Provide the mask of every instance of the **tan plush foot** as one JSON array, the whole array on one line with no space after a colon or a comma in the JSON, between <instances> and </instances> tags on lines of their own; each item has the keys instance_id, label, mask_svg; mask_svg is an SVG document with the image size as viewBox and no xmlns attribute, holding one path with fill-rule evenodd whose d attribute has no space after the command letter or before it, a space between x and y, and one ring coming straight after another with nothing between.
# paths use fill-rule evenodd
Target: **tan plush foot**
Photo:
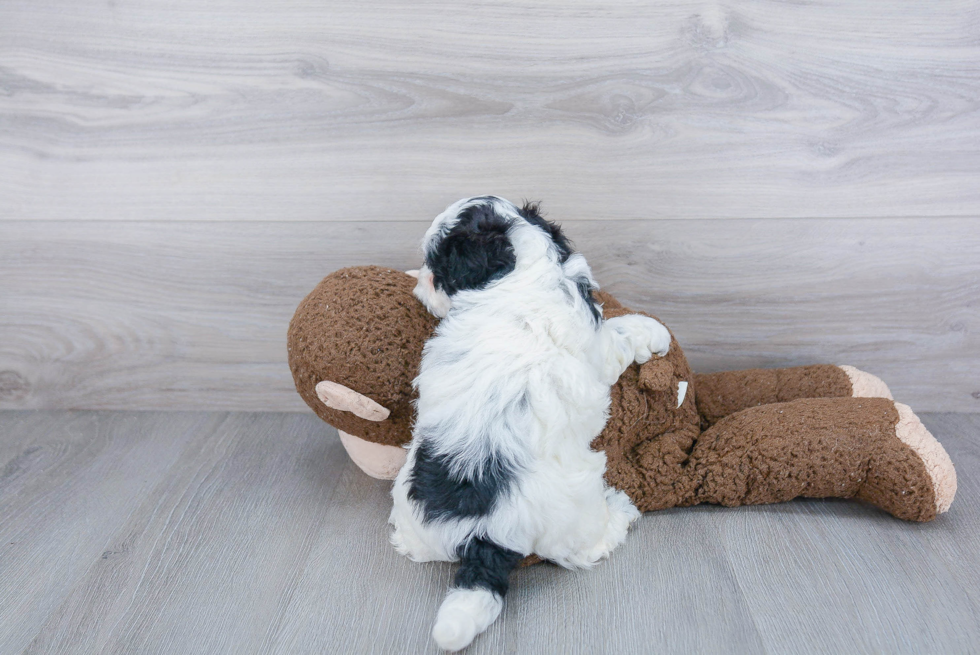
<instances>
[{"instance_id":1,"label":"tan plush foot","mask_svg":"<svg viewBox=\"0 0 980 655\"><path fill-rule=\"evenodd\" d=\"M352 461L368 475L376 479L393 480L406 461L406 450L400 447L373 443L338 430L342 442Z\"/></svg>"},{"instance_id":2,"label":"tan plush foot","mask_svg":"<svg viewBox=\"0 0 980 655\"><path fill-rule=\"evenodd\" d=\"M931 434L907 405L894 403L900 419L895 428L896 434L901 441L907 445L921 458L932 481L937 513L943 513L948 510L954 498L957 486L956 473L950 458L943 447Z\"/></svg>"},{"instance_id":3,"label":"tan plush foot","mask_svg":"<svg viewBox=\"0 0 980 655\"><path fill-rule=\"evenodd\" d=\"M848 365L841 365L837 366L846 373L851 383L852 389L852 397L871 397L886 398L892 400L894 399L887 385L878 377Z\"/></svg>"}]
</instances>

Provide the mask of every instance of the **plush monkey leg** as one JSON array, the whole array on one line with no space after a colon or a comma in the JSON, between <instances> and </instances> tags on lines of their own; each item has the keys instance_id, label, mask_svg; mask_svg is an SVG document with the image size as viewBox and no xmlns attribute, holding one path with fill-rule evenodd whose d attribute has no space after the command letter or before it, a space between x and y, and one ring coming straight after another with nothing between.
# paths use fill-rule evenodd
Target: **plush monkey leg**
<instances>
[{"instance_id":1,"label":"plush monkey leg","mask_svg":"<svg viewBox=\"0 0 980 655\"><path fill-rule=\"evenodd\" d=\"M696 400L703 430L725 417L746 408L807 398L858 397L879 397L891 399L892 395L885 384L875 376L850 366L837 366L825 364L778 369L752 369L695 375Z\"/></svg>"},{"instance_id":2,"label":"plush monkey leg","mask_svg":"<svg viewBox=\"0 0 980 655\"><path fill-rule=\"evenodd\" d=\"M926 522L949 508L956 490L956 475L948 455L907 406L878 398L805 399L750 408L726 417L701 435L691 455L687 470L696 484L693 501L731 506L780 502L799 497L825 497L858 498L869 502L901 519Z\"/></svg>"}]
</instances>

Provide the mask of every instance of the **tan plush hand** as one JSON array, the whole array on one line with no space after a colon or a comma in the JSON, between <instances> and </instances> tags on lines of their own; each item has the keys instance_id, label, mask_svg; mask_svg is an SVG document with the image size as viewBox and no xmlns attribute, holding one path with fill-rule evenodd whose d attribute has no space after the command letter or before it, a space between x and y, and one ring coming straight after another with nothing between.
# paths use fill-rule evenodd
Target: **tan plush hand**
<instances>
[{"instance_id":1,"label":"tan plush hand","mask_svg":"<svg viewBox=\"0 0 980 655\"><path fill-rule=\"evenodd\" d=\"M338 430L340 438L352 461L368 475L377 479L392 480L404 464L406 457L406 451L399 447L374 443L342 431ZM330 381L321 381L315 387L317 395L322 402L332 409L350 412L363 419L373 421L384 421L390 414L389 410L366 396L340 384Z\"/></svg>"},{"instance_id":2,"label":"tan plush hand","mask_svg":"<svg viewBox=\"0 0 980 655\"><path fill-rule=\"evenodd\" d=\"M330 408L350 412L363 419L373 421L383 421L390 415L390 411L370 398L337 383L330 381L320 381L315 388L317 395L322 402Z\"/></svg>"}]
</instances>

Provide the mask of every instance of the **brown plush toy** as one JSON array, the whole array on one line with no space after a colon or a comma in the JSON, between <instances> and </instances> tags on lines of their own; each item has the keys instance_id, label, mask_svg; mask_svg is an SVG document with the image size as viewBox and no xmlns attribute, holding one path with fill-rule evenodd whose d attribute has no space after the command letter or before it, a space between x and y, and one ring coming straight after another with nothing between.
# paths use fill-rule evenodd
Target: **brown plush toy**
<instances>
[{"instance_id":1,"label":"brown plush toy","mask_svg":"<svg viewBox=\"0 0 980 655\"><path fill-rule=\"evenodd\" d=\"M948 509L956 491L956 474L948 455L907 406L894 402L885 384L872 375L847 366L818 365L784 369L757 369L700 375L692 373L678 343L673 338L667 355L627 369L613 388L610 420L592 445L607 454L607 483L627 493L640 511L708 503L732 506L780 502L799 497L861 498L901 519L927 522ZM337 429L352 460L371 476L391 480L405 461L404 445L411 440L413 381L419 366L423 345L438 323L412 294L416 281L410 274L373 266L342 269L326 277L299 305L288 332L289 361L298 392L318 416ZM606 319L631 312L608 294L598 293Z\"/></svg>"}]
</instances>

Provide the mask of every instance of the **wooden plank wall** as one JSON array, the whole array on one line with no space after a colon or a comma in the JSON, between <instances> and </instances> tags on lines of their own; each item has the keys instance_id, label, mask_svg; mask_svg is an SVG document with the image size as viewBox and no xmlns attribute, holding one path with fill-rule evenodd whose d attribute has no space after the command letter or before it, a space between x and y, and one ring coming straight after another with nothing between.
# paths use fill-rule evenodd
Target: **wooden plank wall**
<instances>
[{"instance_id":1,"label":"wooden plank wall","mask_svg":"<svg viewBox=\"0 0 980 655\"><path fill-rule=\"evenodd\" d=\"M302 409L285 364L284 334L293 308L318 279L340 266L373 263L405 268L418 266L417 243L429 219L456 198L479 193L539 199L586 253L604 286L633 305L660 315L679 335L695 367L703 370L830 361L852 363L882 375L900 398L923 410L980 411L980 28L980 7L974 2L575 2L478 2L268 1L12 0L0 4L0 408L129 408Z\"/></svg>"}]
</instances>

